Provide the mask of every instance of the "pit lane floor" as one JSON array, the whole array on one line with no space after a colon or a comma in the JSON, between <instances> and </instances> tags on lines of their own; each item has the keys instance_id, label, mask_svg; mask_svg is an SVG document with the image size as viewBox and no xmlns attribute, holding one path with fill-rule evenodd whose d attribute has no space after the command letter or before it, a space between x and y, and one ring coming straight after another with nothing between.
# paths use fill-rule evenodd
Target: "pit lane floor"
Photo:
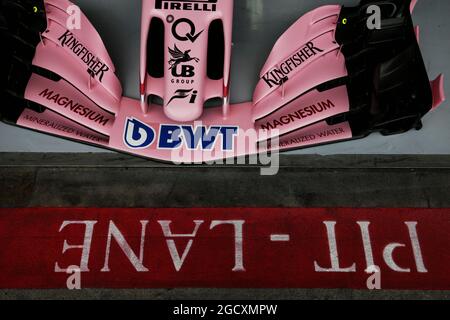
<instances>
[{"instance_id":1,"label":"pit lane floor","mask_svg":"<svg viewBox=\"0 0 450 320\"><path fill-rule=\"evenodd\" d=\"M260 176L260 168L256 166L237 166L215 167L173 166L111 153L99 154L34 154L0 153L0 207L7 207L190 207L374 207L450 208L450 156L325 156L282 156L280 172L275 176ZM250 289L246 290L214 289L107 290L99 289L77 291L55 290L0 290L0 299L232 299L439 299L450 299L450 292L432 291L373 291L306 289Z\"/></svg>"}]
</instances>

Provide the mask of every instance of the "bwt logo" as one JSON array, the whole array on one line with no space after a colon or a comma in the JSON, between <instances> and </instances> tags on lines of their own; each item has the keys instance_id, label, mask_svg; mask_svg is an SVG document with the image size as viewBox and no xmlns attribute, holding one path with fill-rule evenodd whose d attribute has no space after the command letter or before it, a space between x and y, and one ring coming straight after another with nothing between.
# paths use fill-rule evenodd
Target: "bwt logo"
<instances>
[{"instance_id":1,"label":"bwt logo","mask_svg":"<svg viewBox=\"0 0 450 320\"><path fill-rule=\"evenodd\" d=\"M133 118L128 118L125 125L124 136L124 142L130 149L142 149L150 147L157 140L157 145L158 149L174 150L185 147L189 150L213 150L216 146L219 140L221 140L221 151L230 151L234 150L234 142L239 130L238 126L206 126L200 125L196 126L186 125L160 125L158 140L155 130L147 124Z\"/></svg>"},{"instance_id":2,"label":"bwt logo","mask_svg":"<svg viewBox=\"0 0 450 320\"><path fill-rule=\"evenodd\" d=\"M152 145L155 139L156 135L154 129L146 124L139 121L133 118L127 118L125 129L124 141L127 146L132 149L143 149L148 147Z\"/></svg>"}]
</instances>

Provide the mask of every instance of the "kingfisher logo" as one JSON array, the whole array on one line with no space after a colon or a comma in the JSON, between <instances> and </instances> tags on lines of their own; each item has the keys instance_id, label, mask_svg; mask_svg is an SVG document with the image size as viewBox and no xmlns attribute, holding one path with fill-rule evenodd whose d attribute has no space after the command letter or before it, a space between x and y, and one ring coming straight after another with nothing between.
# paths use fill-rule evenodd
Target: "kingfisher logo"
<instances>
[{"instance_id":1,"label":"kingfisher logo","mask_svg":"<svg viewBox=\"0 0 450 320\"><path fill-rule=\"evenodd\" d=\"M105 74L110 71L110 68L98 57L92 52L88 49L76 38L72 32L67 31L59 37L58 40L63 48L67 48L77 56L82 62L88 66L88 72L92 77L96 77L101 83Z\"/></svg>"},{"instance_id":2,"label":"kingfisher logo","mask_svg":"<svg viewBox=\"0 0 450 320\"><path fill-rule=\"evenodd\" d=\"M234 150L235 144L235 139L239 131L239 127L235 126L204 126L200 125L196 126L186 125L161 125L159 131L159 135L156 134L154 128L145 123L133 118L128 118L125 125L124 136L124 142L130 149L144 149L153 145L156 139L158 140L157 149L174 150L181 148L185 148L189 150L201 150L206 151L213 150L221 140L221 151L230 151Z\"/></svg>"},{"instance_id":3,"label":"kingfisher logo","mask_svg":"<svg viewBox=\"0 0 450 320\"><path fill-rule=\"evenodd\" d=\"M303 47L279 65L279 67L272 69L264 75L263 74L262 78L270 88L281 85L288 80L289 75L295 70L319 53L323 52L323 50L315 46L313 42L309 42Z\"/></svg>"},{"instance_id":4,"label":"kingfisher logo","mask_svg":"<svg viewBox=\"0 0 450 320\"><path fill-rule=\"evenodd\" d=\"M156 0L155 8L158 9L171 10L194 11L204 11L215 12L217 9L217 4L218 0Z\"/></svg>"}]
</instances>

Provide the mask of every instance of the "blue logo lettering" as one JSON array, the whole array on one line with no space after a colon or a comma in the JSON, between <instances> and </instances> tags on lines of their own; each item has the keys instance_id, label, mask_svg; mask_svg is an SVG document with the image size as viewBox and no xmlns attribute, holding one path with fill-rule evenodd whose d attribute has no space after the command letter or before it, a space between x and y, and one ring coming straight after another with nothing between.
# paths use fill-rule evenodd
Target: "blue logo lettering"
<instances>
[{"instance_id":1,"label":"blue logo lettering","mask_svg":"<svg viewBox=\"0 0 450 320\"><path fill-rule=\"evenodd\" d=\"M180 147L182 142L181 134L181 130L179 126L171 125L162 125L160 129L160 136L159 143L158 147L161 149L175 149Z\"/></svg>"},{"instance_id":2,"label":"blue logo lettering","mask_svg":"<svg viewBox=\"0 0 450 320\"><path fill-rule=\"evenodd\" d=\"M160 130L160 137L158 147L161 149L175 149L179 148L183 145L190 150L213 150L220 136L222 139L222 150L227 151L232 151L234 148L234 139L238 132L239 127L232 127L210 126L212 127L200 126L195 127L188 125L181 126L175 125L161 125Z\"/></svg>"},{"instance_id":3,"label":"blue logo lettering","mask_svg":"<svg viewBox=\"0 0 450 320\"><path fill-rule=\"evenodd\" d=\"M128 118L125 127L124 141L127 146L133 149L141 149L149 147L154 141L156 135L154 129L146 124L139 121L133 118Z\"/></svg>"}]
</instances>

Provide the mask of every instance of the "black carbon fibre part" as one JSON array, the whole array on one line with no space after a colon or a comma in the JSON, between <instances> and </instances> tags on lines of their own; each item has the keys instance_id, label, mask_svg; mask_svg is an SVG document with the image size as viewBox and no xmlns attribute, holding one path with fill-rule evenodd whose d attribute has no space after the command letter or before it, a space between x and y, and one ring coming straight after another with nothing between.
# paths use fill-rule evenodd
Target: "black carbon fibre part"
<instances>
[{"instance_id":1,"label":"black carbon fibre part","mask_svg":"<svg viewBox=\"0 0 450 320\"><path fill-rule=\"evenodd\" d=\"M346 81L350 100L351 109L349 113L328 119L328 123L335 124L344 121L349 121L356 136L365 136L377 130L384 135L402 133L415 128L421 128L421 118L432 109L432 93L430 83L421 52L418 44L410 11L411 0L401 0L371 1L363 0L358 7L344 7L341 12L336 34L336 40L340 45L346 60L346 65L349 75ZM367 10L371 5L379 6L381 15L381 25L379 29L370 29L368 21L372 16Z\"/></svg>"},{"instance_id":2,"label":"black carbon fibre part","mask_svg":"<svg viewBox=\"0 0 450 320\"><path fill-rule=\"evenodd\" d=\"M15 123L25 108L29 108L38 111L43 111L44 108L34 103L27 101L23 98L26 86L35 68L32 67L32 60L35 54L36 47L41 40L40 34L46 30L47 23L44 4L43 0L0 0L0 41L5 44L0 56L0 98L3 102L0 111L0 119L7 122Z\"/></svg>"}]
</instances>

